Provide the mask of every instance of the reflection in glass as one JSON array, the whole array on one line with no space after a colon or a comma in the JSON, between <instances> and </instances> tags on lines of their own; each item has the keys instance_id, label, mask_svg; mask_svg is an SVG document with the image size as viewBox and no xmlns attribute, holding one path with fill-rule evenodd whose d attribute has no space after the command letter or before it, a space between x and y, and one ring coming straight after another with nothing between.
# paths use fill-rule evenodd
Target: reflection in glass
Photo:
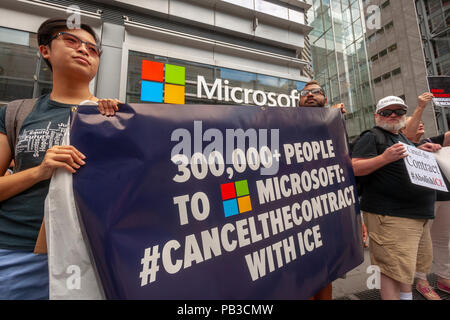
<instances>
[{"instance_id":1,"label":"reflection in glass","mask_svg":"<svg viewBox=\"0 0 450 320\"><path fill-rule=\"evenodd\" d=\"M363 33L361 21L359 18L358 20L353 23L354 36L356 40L362 37Z\"/></svg>"},{"instance_id":2,"label":"reflection in glass","mask_svg":"<svg viewBox=\"0 0 450 320\"><path fill-rule=\"evenodd\" d=\"M359 134L364 130L372 126L373 122L373 97L369 74L369 65L364 42L362 21L359 10L362 0L310 0L314 10L313 20L308 21L314 29L311 33L315 38L311 42L311 50L314 74L314 79L318 81L328 94L328 101L330 105L341 102L345 104L348 113L346 117L347 128L349 136L353 137ZM329 24L333 28L327 30Z\"/></svg>"},{"instance_id":3,"label":"reflection in glass","mask_svg":"<svg viewBox=\"0 0 450 320\"><path fill-rule=\"evenodd\" d=\"M14 100L22 98L32 98L33 96L34 84L32 80L16 79L8 79L0 76L0 101L8 102Z\"/></svg>"},{"instance_id":4,"label":"reflection in glass","mask_svg":"<svg viewBox=\"0 0 450 320\"><path fill-rule=\"evenodd\" d=\"M298 81L296 81L296 89L299 91L303 90L305 86L306 83Z\"/></svg>"},{"instance_id":5,"label":"reflection in glass","mask_svg":"<svg viewBox=\"0 0 450 320\"><path fill-rule=\"evenodd\" d=\"M34 76L36 73L37 64L39 59L37 55L37 46L36 35L26 32L3 28L0 28L0 101L7 102L17 99L24 98L32 98L34 90L35 84Z\"/></svg>"},{"instance_id":6,"label":"reflection in glass","mask_svg":"<svg viewBox=\"0 0 450 320\"><path fill-rule=\"evenodd\" d=\"M30 45L30 36L28 32L6 28L0 27L0 42L14 44L22 46L29 47Z\"/></svg>"},{"instance_id":7,"label":"reflection in glass","mask_svg":"<svg viewBox=\"0 0 450 320\"><path fill-rule=\"evenodd\" d=\"M323 15L324 29L324 30L328 30L330 29L332 24L331 17L331 11L329 7L326 11L324 8L322 15Z\"/></svg>"},{"instance_id":8,"label":"reflection in glass","mask_svg":"<svg viewBox=\"0 0 450 320\"><path fill-rule=\"evenodd\" d=\"M275 89L278 89L280 85L279 82L280 78L264 75L257 75L257 77L259 88L265 88L267 92L268 91L271 91Z\"/></svg>"},{"instance_id":9,"label":"reflection in glass","mask_svg":"<svg viewBox=\"0 0 450 320\"><path fill-rule=\"evenodd\" d=\"M353 1L353 3L351 5L352 21L356 21L359 17L360 19L360 11L358 1Z\"/></svg>"},{"instance_id":10,"label":"reflection in glass","mask_svg":"<svg viewBox=\"0 0 450 320\"><path fill-rule=\"evenodd\" d=\"M224 79L229 80L229 85L233 87L239 87L244 88L255 89L256 83L256 74L242 71L235 70L224 68L218 68L219 74L218 72L218 77Z\"/></svg>"}]
</instances>

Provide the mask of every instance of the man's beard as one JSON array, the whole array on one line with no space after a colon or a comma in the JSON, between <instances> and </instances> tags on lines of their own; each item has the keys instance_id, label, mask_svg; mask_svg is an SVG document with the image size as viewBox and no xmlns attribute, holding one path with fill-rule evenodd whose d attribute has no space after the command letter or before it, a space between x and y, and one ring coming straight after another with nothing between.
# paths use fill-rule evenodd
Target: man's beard
<instances>
[{"instance_id":1,"label":"man's beard","mask_svg":"<svg viewBox=\"0 0 450 320\"><path fill-rule=\"evenodd\" d=\"M382 119L375 119L376 125L384 129L385 130L392 132L398 132L403 128L406 126L406 117L404 116L396 123L392 124L388 123Z\"/></svg>"},{"instance_id":2,"label":"man's beard","mask_svg":"<svg viewBox=\"0 0 450 320\"><path fill-rule=\"evenodd\" d=\"M305 100L305 104L301 105L298 106L302 107L323 107L325 106L325 102L324 99L321 101L317 101L319 100L314 99L314 104L306 104L306 102Z\"/></svg>"}]
</instances>

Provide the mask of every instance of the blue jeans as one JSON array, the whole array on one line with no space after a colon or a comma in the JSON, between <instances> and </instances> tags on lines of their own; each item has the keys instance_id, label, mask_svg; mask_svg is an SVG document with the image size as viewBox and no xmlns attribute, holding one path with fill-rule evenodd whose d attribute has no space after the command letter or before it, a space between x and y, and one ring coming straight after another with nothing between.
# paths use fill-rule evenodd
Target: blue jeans
<instances>
[{"instance_id":1,"label":"blue jeans","mask_svg":"<svg viewBox=\"0 0 450 320\"><path fill-rule=\"evenodd\" d=\"M0 300L49 300L49 294L48 261L47 255L40 255L30 252L0 249Z\"/></svg>"}]
</instances>

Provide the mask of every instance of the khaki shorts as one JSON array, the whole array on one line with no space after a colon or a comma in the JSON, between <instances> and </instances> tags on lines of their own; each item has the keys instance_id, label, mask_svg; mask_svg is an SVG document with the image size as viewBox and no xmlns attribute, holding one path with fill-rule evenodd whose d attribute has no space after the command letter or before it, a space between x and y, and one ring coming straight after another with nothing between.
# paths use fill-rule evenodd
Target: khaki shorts
<instances>
[{"instance_id":1,"label":"khaki shorts","mask_svg":"<svg viewBox=\"0 0 450 320\"><path fill-rule=\"evenodd\" d=\"M395 280L405 284L413 284L415 271L425 273L429 273L432 262L432 246L430 232L430 224L428 219L416 219L386 216L364 212L364 221L368 230L370 242L369 249L372 265L377 265L380 269L381 273Z\"/></svg>"}]
</instances>

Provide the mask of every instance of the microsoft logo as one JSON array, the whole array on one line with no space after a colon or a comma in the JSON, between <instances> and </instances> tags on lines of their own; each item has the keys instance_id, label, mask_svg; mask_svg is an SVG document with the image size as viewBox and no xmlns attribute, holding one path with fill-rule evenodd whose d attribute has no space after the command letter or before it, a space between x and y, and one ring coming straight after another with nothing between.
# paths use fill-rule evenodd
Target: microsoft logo
<instances>
[{"instance_id":1,"label":"microsoft logo","mask_svg":"<svg viewBox=\"0 0 450 320\"><path fill-rule=\"evenodd\" d=\"M251 202L249 192L247 180L243 180L232 183L221 184L221 191L224 209L225 217L229 217L241 213L247 212L252 210Z\"/></svg>"},{"instance_id":2,"label":"microsoft logo","mask_svg":"<svg viewBox=\"0 0 450 320\"><path fill-rule=\"evenodd\" d=\"M185 104L185 67L144 60L143 59L142 64L141 100L141 101L176 104Z\"/></svg>"}]
</instances>

